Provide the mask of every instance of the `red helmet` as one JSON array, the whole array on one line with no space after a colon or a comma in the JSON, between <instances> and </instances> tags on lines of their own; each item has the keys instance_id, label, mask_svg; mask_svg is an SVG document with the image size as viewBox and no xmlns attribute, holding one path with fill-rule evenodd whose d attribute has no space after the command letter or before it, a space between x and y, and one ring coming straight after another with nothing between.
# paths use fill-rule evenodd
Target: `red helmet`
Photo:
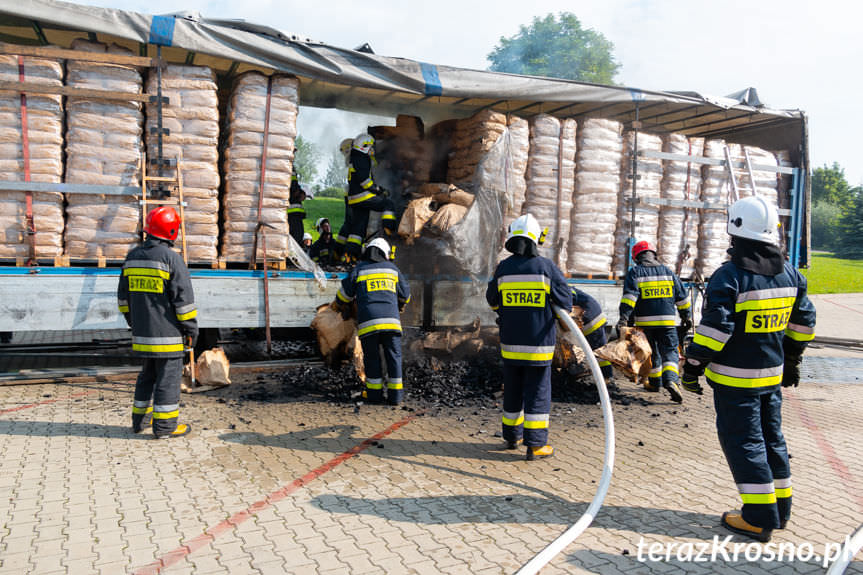
<instances>
[{"instance_id":1,"label":"red helmet","mask_svg":"<svg viewBox=\"0 0 863 575\"><path fill-rule=\"evenodd\" d=\"M148 212L145 223L144 231L148 234L154 237L172 241L178 237L180 223L180 219L177 213L172 207L166 206L160 206Z\"/></svg>"},{"instance_id":2,"label":"red helmet","mask_svg":"<svg viewBox=\"0 0 863 575\"><path fill-rule=\"evenodd\" d=\"M653 244L648 241L640 241L633 245L631 253L632 259L636 259L638 255L646 251L651 251L655 254L657 250Z\"/></svg>"}]
</instances>

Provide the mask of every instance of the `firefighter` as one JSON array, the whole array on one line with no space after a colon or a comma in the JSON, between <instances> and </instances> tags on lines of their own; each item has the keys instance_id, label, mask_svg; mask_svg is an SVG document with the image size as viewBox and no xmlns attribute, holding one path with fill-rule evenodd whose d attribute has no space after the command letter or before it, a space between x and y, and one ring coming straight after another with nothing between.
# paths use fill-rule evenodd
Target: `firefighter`
<instances>
[{"instance_id":1,"label":"firefighter","mask_svg":"<svg viewBox=\"0 0 863 575\"><path fill-rule=\"evenodd\" d=\"M299 185L297 169L294 169L291 178L291 182L289 200L289 205L287 209L289 229L289 233L298 244L302 246L304 231L303 220L306 216L302 203L308 196L304 189Z\"/></svg>"},{"instance_id":2,"label":"firefighter","mask_svg":"<svg viewBox=\"0 0 863 575\"><path fill-rule=\"evenodd\" d=\"M666 389L674 402L682 403L679 381L679 358L676 319L679 313L681 320L681 328L691 329L691 303L688 297L688 290L674 272L656 259L656 249L649 241L640 241L633 245L631 254L635 264L627 273L619 309L619 320L616 327L619 334L621 328L627 325L634 312L634 325L642 329L651 347L652 368L644 388L655 393L662 387Z\"/></svg>"},{"instance_id":3,"label":"firefighter","mask_svg":"<svg viewBox=\"0 0 863 575\"><path fill-rule=\"evenodd\" d=\"M349 237L353 221L352 216L352 211L348 201L348 186L345 186L345 195L344 199L345 207L343 223L334 239L334 252L332 258L335 262L340 262L345 256L347 239ZM346 168L350 166L350 156L353 145L353 138L345 138L340 144L339 149L345 163Z\"/></svg>"},{"instance_id":4,"label":"firefighter","mask_svg":"<svg viewBox=\"0 0 863 575\"><path fill-rule=\"evenodd\" d=\"M593 351L607 344L607 336L604 327L607 323L607 319L598 301L582 290L572 287L573 306L580 307L583 311L583 321L582 332ZM607 382L611 380L613 376L612 364L607 360L597 358L603 377Z\"/></svg>"},{"instance_id":5,"label":"firefighter","mask_svg":"<svg viewBox=\"0 0 863 575\"><path fill-rule=\"evenodd\" d=\"M374 183L372 169L374 162L374 139L370 134L359 134L353 141L349 161L348 180L348 205L351 210L351 228L346 244L346 253L350 259L357 259L366 236L370 211L380 211L382 223L385 234L390 235L395 232L397 224L394 204L388 197L388 192L382 189Z\"/></svg>"},{"instance_id":6,"label":"firefighter","mask_svg":"<svg viewBox=\"0 0 863 575\"><path fill-rule=\"evenodd\" d=\"M148 213L145 223L146 241L130 250L124 262L118 288L118 307L132 331L132 348L134 353L143 358L143 366L136 383L132 413L133 432L139 433L145 430L151 420L155 438L179 437L188 434L192 428L187 424L178 424L180 389L185 344L193 347L198 334L196 306L190 276L181 256L171 248L178 235L180 220L175 210L167 206L159 206Z\"/></svg>"},{"instance_id":7,"label":"firefighter","mask_svg":"<svg viewBox=\"0 0 863 575\"><path fill-rule=\"evenodd\" d=\"M526 447L526 459L531 460L551 456L555 450L548 443L548 432L551 397L551 366L556 340L555 316L551 306L555 304L565 310L572 309L572 294L561 271L548 259L538 255L538 247L545 235L534 216L525 213L509 225L504 247L513 254L498 265L486 291L487 302L498 314L501 351L504 368L504 399L502 423L502 434L508 449L515 449L522 440Z\"/></svg>"},{"instance_id":8,"label":"firefighter","mask_svg":"<svg viewBox=\"0 0 863 575\"><path fill-rule=\"evenodd\" d=\"M703 373L713 390L718 437L742 500L742 510L723 513L721 523L732 531L765 542L770 539L773 529L785 527L790 517L792 494L789 460L781 425L781 387L798 386L803 350L814 337L816 311L807 296L807 280L784 258L779 246L779 221L777 209L755 195L739 200L728 209L728 230L731 240L731 261L724 263L712 276L707 287L702 317L693 340L686 350L683 371L683 387L700 395L703 391L698 379Z\"/></svg>"},{"instance_id":9,"label":"firefighter","mask_svg":"<svg viewBox=\"0 0 863 575\"><path fill-rule=\"evenodd\" d=\"M318 240L312 244L309 253L311 259L319 264L329 264L335 261L335 249L334 242L329 221L327 218L319 218L316 222L315 227L319 234Z\"/></svg>"},{"instance_id":10,"label":"firefighter","mask_svg":"<svg viewBox=\"0 0 863 575\"><path fill-rule=\"evenodd\" d=\"M305 231L302 238L302 246L305 252L308 254L313 243L313 238L311 234Z\"/></svg>"},{"instance_id":11,"label":"firefighter","mask_svg":"<svg viewBox=\"0 0 863 575\"><path fill-rule=\"evenodd\" d=\"M403 389L401 351L401 326L399 315L410 300L409 285L395 264L390 261L391 248L384 238L375 238L366 245L361 260L342 281L335 303L343 309L356 299L357 305L358 334L362 346L366 379L362 397L370 403L381 403L383 399L383 379L380 352L382 347L387 369L386 386L389 405L399 405L403 399Z\"/></svg>"}]
</instances>

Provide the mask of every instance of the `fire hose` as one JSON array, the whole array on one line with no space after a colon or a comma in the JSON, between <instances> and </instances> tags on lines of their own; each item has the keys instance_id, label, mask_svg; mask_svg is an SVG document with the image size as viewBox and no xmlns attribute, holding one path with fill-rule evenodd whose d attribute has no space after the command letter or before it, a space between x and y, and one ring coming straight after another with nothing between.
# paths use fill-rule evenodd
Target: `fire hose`
<instances>
[{"instance_id":1,"label":"fire hose","mask_svg":"<svg viewBox=\"0 0 863 575\"><path fill-rule=\"evenodd\" d=\"M842 575L854 557L863 547L863 525L852 534L846 539L838 559L833 563L827 572L827 575Z\"/></svg>"},{"instance_id":2,"label":"fire hose","mask_svg":"<svg viewBox=\"0 0 863 575\"><path fill-rule=\"evenodd\" d=\"M604 464L598 487L593 499L582 517L529 561L518 571L516 575L531 575L535 574L578 537L591 523L598 512L607 493L612 476L614 461L614 425L609 396L600 367L585 337L568 313L557 306L553 306L554 312L567 330L563 335L570 343L579 345L583 351L597 387L604 419L605 441Z\"/></svg>"}]
</instances>

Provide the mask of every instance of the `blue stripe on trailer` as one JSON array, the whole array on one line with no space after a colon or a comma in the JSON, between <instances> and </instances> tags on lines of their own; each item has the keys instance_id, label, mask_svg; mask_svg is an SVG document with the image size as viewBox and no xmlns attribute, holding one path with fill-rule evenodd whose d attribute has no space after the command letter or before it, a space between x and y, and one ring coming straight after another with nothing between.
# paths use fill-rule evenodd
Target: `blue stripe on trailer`
<instances>
[{"instance_id":1,"label":"blue stripe on trailer","mask_svg":"<svg viewBox=\"0 0 863 575\"><path fill-rule=\"evenodd\" d=\"M41 276L119 276L120 267L104 268L78 267L22 267L0 266L0 276L23 276L37 274ZM192 268L190 272L192 277L251 278L263 278L263 270L201 270ZM300 271L270 271L269 275L270 279L314 279L314 275L308 272ZM330 272L326 274L328 280L342 279L348 275L343 272L336 273Z\"/></svg>"}]
</instances>

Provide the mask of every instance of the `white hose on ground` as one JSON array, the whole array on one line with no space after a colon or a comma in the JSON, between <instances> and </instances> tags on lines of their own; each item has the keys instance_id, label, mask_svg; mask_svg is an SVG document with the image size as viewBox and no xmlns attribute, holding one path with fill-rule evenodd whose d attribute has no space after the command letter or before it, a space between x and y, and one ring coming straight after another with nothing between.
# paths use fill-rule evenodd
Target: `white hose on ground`
<instances>
[{"instance_id":1,"label":"white hose on ground","mask_svg":"<svg viewBox=\"0 0 863 575\"><path fill-rule=\"evenodd\" d=\"M848 566L855 556L863 547L863 526L861 526L851 535L847 538L838 558L832 564L828 570L826 575L839 575L843 574Z\"/></svg>"},{"instance_id":2,"label":"white hose on ground","mask_svg":"<svg viewBox=\"0 0 863 575\"><path fill-rule=\"evenodd\" d=\"M577 344L582 348L598 389L604 421L605 443L604 466L597 490L592 501L581 518L528 562L518 571L516 575L534 575L580 535L591 523L598 512L607 493L612 476L614 461L614 425L609 396L600 367L586 339L569 314L557 306L553 306L555 314L569 330L563 334L572 344Z\"/></svg>"}]
</instances>

